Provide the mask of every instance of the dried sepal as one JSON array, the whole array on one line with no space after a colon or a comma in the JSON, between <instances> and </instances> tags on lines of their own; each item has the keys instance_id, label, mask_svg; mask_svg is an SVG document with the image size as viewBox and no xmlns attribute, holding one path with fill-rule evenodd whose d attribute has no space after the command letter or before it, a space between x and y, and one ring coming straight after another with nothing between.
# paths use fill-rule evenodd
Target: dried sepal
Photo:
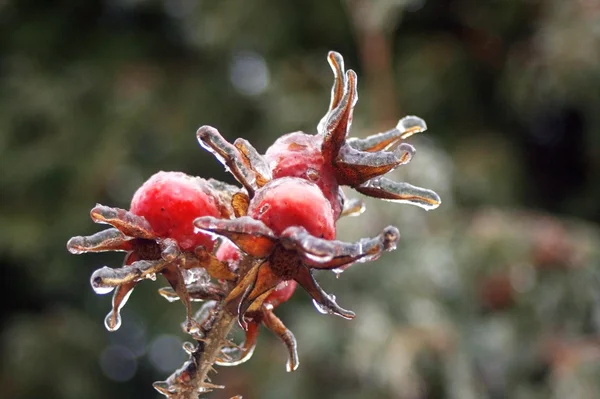
<instances>
[{"instance_id":1,"label":"dried sepal","mask_svg":"<svg viewBox=\"0 0 600 399\"><path fill-rule=\"evenodd\" d=\"M194 225L198 230L212 233L225 237L233 242L236 246L249 255L258 258L263 258L271 253L276 241L276 237L273 231L263 223L248 216L244 216L231 220L220 219L208 216L198 218L194 221Z\"/></svg>"}]
</instances>

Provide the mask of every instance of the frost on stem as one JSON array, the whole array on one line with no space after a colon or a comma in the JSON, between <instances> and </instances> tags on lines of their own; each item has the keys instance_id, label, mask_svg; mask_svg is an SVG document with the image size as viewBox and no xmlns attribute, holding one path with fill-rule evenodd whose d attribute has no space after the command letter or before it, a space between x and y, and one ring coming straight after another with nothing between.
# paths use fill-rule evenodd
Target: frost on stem
<instances>
[{"instance_id":1,"label":"frost on stem","mask_svg":"<svg viewBox=\"0 0 600 399\"><path fill-rule=\"evenodd\" d=\"M279 338L289 352L285 368L291 372L299 367L296 337L273 312L291 297L298 285L308 292L319 312L336 315L349 320L355 318L355 313L339 306L334 295L328 294L313 277L313 270L330 270L339 275L353 264L374 261L385 252L395 250L400 234L397 228L388 225L378 235L347 242L336 240L336 221L343 216L358 216L366 209L363 201L346 197L341 187L348 186L365 195L398 203L412 204L428 210L437 208L442 201L434 191L387 179L384 175L398 167L408 164L415 155L415 148L404 140L427 129L425 122L416 116L406 116L391 130L360 139L348 137L358 96L356 72L345 69L342 55L331 51L327 58L335 76L329 109L318 124L316 134L296 132L283 135L262 155L246 140L239 138L231 144L213 127L203 126L196 132L200 145L214 155L237 180L242 188L211 179L206 180L179 172L159 172L142 185L135 194L129 210L98 205L91 210L92 220L112 227L89 236L73 237L66 246L71 253L118 251L127 253L121 267L103 267L92 273L91 286L99 295L114 291L111 311L105 319L106 328L114 332L121 324L120 312L136 285L143 280L164 276L169 284L158 293L170 302L181 301L187 310L183 329L194 340L183 345L190 358L167 379L153 384L157 391L172 399L190 399L221 386L211 383L209 376L214 366L236 366L250 359L255 350L259 329L264 326ZM238 345L228 339L231 329L237 326L245 331L244 341ZM204 302L197 313L192 312L192 302Z\"/></svg>"}]
</instances>

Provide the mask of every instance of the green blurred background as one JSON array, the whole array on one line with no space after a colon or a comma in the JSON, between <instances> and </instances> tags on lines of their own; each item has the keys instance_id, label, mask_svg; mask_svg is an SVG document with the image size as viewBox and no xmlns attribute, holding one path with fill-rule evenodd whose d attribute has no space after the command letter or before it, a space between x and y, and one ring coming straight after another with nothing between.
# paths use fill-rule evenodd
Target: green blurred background
<instances>
[{"instance_id":1,"label":"green blurred background","mask_svg":"<svg viewBox=\"0 0 600 399\"><path fill-rule=\"evenodd\" d=\"M167 376L183 362L181 322L185 316L181 303L169 304L155 293L160 283L141 283L124 310L124 323L117 333L108 333L102 325L111 298L95 296L88 282L91 271L103 265L117 266L123 258L117 254L70 256L64 248L69 237L99 231L87 214L95 202L126 208L135 189L156 170L175 170L233 182L216 161L196 144L195 131L201 124L215 125L226 138L246 137L262 152L281 134L297 130L312 132L327 109L332 76L326 61L327 50L340 51L359 77L359 99L352 134L361 137L391 128L402 115L417 115L427 120L429 131L411 139L418 152L412 163L394 172L392 178L437 190L445 202L435 212L370 200L365 215L339 222L339 237L350 240L374 234L387 224L397 224L403 235L398 249L374 264L357 265L338 279L326 272L317 276L325 288L359 316L352 322L316 313L307 295L300 291L277 312L298 338L301 366L295 373L285 373L286 350L265 330L253 359L240 367L219 370L213 381L228 387L209 397L280 398L600 398L600 89L600 0L388 0L306 1L68 0L53 2L5 0L0 3L0 263L2 287L0 343L0 398L157 398L151 383Z\"/></svg>"}]
</instances>

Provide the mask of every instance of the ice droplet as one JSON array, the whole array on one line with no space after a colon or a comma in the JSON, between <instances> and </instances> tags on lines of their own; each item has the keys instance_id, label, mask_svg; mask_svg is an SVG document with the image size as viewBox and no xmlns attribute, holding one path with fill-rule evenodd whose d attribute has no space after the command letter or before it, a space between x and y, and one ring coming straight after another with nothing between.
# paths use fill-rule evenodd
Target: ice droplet
<instances>
[{"instance_id":1,"label":"ice droplet","mask_svg":"<svg viewBox=\"0 0 600 399\"><path fill-rule=\"evenodd\" d=\"M108 286L104 285L104 280L101 276L103 269L109 269L108 267L104 267L95 271L92 275L90 279L90 283L95 293L99 295L104 295L109 293L113 291L115 287L113 286Z\"/></svg>"},{"instance_id":2,"label":"ice droplet","mask_svg":"<svg viewBox=\"0 0 600 399\"><path fill-rule=\"evenodd\" d=\"M99 295L104 295L109 293L113 291L114 289L114 287L108 287L96 286L92 285L94 292Z\"/></svg>"},{"instance_id":3,"label":"ice droplet","mask_svg":"<svg viewBox=\"0 0 600 399\"><path fill-rule=\"evenodd\" d=\"M342 273L343 273L345 269L343 268L336 268L331 270L335 275L336 278L339 278Z\"/></svg>"},{"instance_id":4,"label":"ice droplet","mask_svg":"<svg viewBox=\"0 0 600 399\"><path fill-rule=\"evenodd\" d=\"M108 331L113 332L119 329L121 325L122 321L122 319L119 313L118 312L116 313L111 310L106 316L104 321L105 327Z\"/></svg>"}]
</instances>

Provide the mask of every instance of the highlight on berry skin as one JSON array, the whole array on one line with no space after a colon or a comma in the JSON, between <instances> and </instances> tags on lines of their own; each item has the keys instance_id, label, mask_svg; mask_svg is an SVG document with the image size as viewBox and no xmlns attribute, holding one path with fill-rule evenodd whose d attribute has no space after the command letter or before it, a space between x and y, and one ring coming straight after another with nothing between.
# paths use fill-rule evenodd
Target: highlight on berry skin
<instances>
[{"instance_id":1,"label":"highlight on berry skin","mask_svg":"<svg viewBox=\"0 0 600 399\"><path fill-rule=\"evenodd\" d=\"M103 266L92 273L90 281L93 290L100 295L113 292L111 309L105 320L106 329L116 331L122 323L120 313L135 288L143 280L154 280L161 274L170 285L159 289L159 295L171 302L181 301L185 313L183 329L196 342L183 345L191 358L169 377L153 384L157 391L169 398L181 398L192 390L195 395L223 387L211 383L207 376L213 365L236 366L249 360L255 351L260 328L264 327L277 336L287 350L286 371L295 371L299 365L296 337L273 312L290 299L298 286L306 291L318 311L351 320L356 314L338 305L335 296L326 292L318 283L313 272L317 270L330 270L338 275L355 264L374 261L387 252L395 250L400 238L400 231L394 226L383 227L377 235L348 242L337 240L336 222L342 217L360 215L366 210L363 200L347 197L341 187L346 186L364 195L392 202L414 205L426 210L436 209L442 203L436 192L404 182L396 182L384 176L398 167L407 165L416 154L415 148L404 140L427 129L426 123L417 116L405 116L390 130L363 138L348 138L358 97L356 72L345 69L342 55L332 51L327 56L334 78L328 110L316 126L316 134L295 132L282 135L261 155L247 140L239 138L230 143L212 126L201 126L195 136L202 147L217 158L239 183L240 187L179 172L159 172L149 178L134 194L129 210L97 204L90 212L92 222L111 226L89 236L77 236L70 239L66 248L73 254L113 251L126 253L119 267ZM240 345L230 341L229 334L235 324L244 331L244 340ZM194 302L203 302L198 312L193 310ZM213 331L224 331L222 336L213 336Z\"/></svg>"}]
</instances>

